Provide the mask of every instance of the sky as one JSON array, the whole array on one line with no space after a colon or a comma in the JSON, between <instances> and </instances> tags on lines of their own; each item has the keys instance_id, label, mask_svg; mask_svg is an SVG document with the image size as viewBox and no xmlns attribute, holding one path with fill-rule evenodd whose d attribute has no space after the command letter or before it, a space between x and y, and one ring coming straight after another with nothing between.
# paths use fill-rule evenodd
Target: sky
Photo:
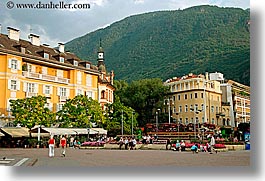
<instances>
[{"instance_id":1,"label":"sky","mask_svg":"<svg viewBox=\"0 0 265 181\"><path fill-rule=\"evenodd\" d=\"M63 2L65 4L89 4L89 8L77 9L70 8L60 9L40 9L40 7L51 3L51 0L1 0L0 5L0 15L1 33L7 34L7 27L15 28L20 30L21 39L28 40L28 35L32 33L40 36L41 44L47 44L53 47L57 46L60 43L65 43L73 39L84 35L97 29L106 27L117 21L124 19L126 17L137 14L162 10L173 10L184 9L192 6L203 5L216 5L222 7L238 7L243 9L250 8L250 0L58 0L52 1L53 5ZM33 9L27 8L18 8L18 4L32 4L38 8Z\"/></svg>"}]
</instances>

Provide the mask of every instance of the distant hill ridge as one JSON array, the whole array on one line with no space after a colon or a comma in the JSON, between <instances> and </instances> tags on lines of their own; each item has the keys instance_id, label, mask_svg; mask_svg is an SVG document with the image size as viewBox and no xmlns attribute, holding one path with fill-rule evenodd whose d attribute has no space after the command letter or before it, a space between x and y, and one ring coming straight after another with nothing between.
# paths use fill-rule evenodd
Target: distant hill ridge
<instances>
[{"instance_id":1,"label":"distant hill ridge","mask_svg":"<svg viewBox=\"0 0 265 181\"><path fill-rule=\"evenodd\" d=\"M181 10L152 12L128 17L120 21L114 23L104 29L100 29L66 43L66 49L77 54L80 58L96 63L97 57L96 53L99 46L99 40L102 39L102 43L105 53L105 62L108 71L114 70L115 74L115 79L123 79L129 81L157 77L165 80L172 77L178 77L190 73L219 72L223 73L226 79L232 79L246 85L250 85L250 35L249 31L250 17L250 13L249 9L245 10L238 8L223 8L215 6L203 5L205 6L197 6Z\"/></svg>"}]
</instances>

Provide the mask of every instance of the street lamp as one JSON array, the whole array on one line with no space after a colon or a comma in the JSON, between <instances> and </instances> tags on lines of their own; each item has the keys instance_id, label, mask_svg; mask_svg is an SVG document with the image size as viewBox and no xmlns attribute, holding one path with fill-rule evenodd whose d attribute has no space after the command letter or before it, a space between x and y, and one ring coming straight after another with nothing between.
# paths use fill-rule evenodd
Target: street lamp
<instances>
[{"instance_id":1,"label":"street lamp","mask_svg":"<svg viewBox=\"0 0 265 181\"><path fill-rule=\"evenodd\" d=\"M171 115L170 110L171 112L170 105L170 101L174 101L173 100L169 98L165 99L167 100L168 109L168 113L169 125L171 122L171 116L170 113ZM174 104L173 102L172 104Z\"/></svg>"},{"instance_id":2,"label":"street lamp","mask_svg":"<svg viewBox=\"0 0 265 181\"><path fill-rule=\"evenodd\" d=\"M158 111L160 111L160 109L157 109L156 114L156 135L158 131Z\"/></svg>"},{"instance_id":3,"label":"street lamp","mask_svg":"<svg viewBox=\"0 0 265 181\"><path fill-rule=\"evenodd\" d=\"M122 131L121 129L122 136L123 138L123 109L122 111Z\"/></svg>"},{"instance_id":4,"label":"street lamp","mask_svg":"<svg viewBox=\"0 0 265 181\"><path fill-rule=\"evenodd\" d=\"M87 128L88 136L87 137L87 141L89 141L90 128Z\"/></svg>"},{"instance_id":5,"label":"street lamp","mask_svg":"<svg viewBox=\"0 0 265 181\"><path fill-rule=\"evenodd\" d=\"M202 111L201 110L197 110L197 112L194 108L190 108L190 110L194 112L194 138L196 141L196 114L198 114Z\"/></svg>"},{"instance_id":6,"label":"street lamp","mask_svg":"<svg viewBox=\"0 0 265 181\"><path fill-rule=\"evenodd\" d=\"M179 117L179 113L176 113L177 117L177 121L178 131L178 140L179 138L179 123L180 125Z\"/></svg>"},{"instance_id":7,"label":"street lamp","mask_svg":"<svg viewBox=\"0 0 265 181\"><path fill-rule=\"evenodd\" d=\"M134 111L132 111L132 130L131 131L133 137L133 117Z\"/></svg>"}]
</instances>

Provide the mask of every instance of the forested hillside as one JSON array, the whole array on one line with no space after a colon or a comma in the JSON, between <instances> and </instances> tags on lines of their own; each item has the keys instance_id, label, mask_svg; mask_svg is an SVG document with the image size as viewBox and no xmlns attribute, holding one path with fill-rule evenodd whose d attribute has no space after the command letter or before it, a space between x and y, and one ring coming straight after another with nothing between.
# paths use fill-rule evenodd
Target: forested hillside
<instances>
[{"instance_id":1,"label":"forested hillside","mask_svg":"<svg viewBox=\"0 0 265 181\"><path fill-rule=\"evenodd\" d=\"M249 34L250 11L237 8L222 8L215 6L197 6L181 10L152 12L128 17L105 28L87 34L71 41L66 44L66 49L76 54L81 58L96 63L97 55L96 53L99 46L100 38L105 52L105 62L108 71L114 70L115 74L115 79L123 79L127 81L158 77L164 80L172 77L181 76L191 72L197 74L207 72L219 72L223 73L226 79L231 79L250 86L250 32Z\"/></svg>"}]
</instances>

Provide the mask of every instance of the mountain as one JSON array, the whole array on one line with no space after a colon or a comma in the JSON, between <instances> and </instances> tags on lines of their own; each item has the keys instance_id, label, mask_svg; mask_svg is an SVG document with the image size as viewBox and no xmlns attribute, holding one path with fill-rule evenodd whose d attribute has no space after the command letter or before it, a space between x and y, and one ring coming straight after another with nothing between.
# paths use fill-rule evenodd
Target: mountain
<instances>
[{"instance_id":1,"label":"mountain","mask_svg":"<svg viewBox=\"0 0 265 181\"><path fill-rule=\"evenodd\" d=\"M128 17L120 21L116 22L105 28L94 31L83 36L66 43L66 49L76 54L81 58L96 63L99 44L100 39L102 39L102 45L105 52L105 63L108 71L114 70L115 74L115 79L121 79L129 81L150 78L158 77L164 80L174 77L178 77L190 73L219 72L223 73L226 79L232 79L246 85L250 85L250 34L249 30L250 22L250 9L245 10L238 8L225 8L214 6L203 5L189 8L183 10L151 12Z\"/></svg>"}]
</instances>

